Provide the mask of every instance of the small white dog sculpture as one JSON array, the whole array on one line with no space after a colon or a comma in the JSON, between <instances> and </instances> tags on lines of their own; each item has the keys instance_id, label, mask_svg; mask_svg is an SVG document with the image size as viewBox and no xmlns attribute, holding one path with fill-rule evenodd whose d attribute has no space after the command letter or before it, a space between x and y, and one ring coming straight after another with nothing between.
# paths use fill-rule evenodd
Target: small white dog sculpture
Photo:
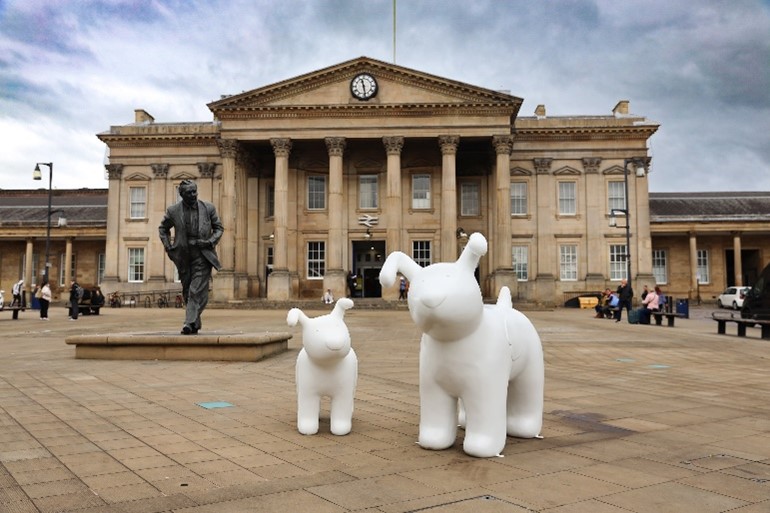
<instances>
[{"instance_id":1,"label":"small white dog sculpture","mask_svg":"<svg viewBox=\"0 0 770 513\"><path fill-rule=\"evenodd\" d=\"M347 298L342 298L337 301L332 313L314 318L309 318L298 308L291 309L287 316L288 326L295 326L298 322L302 325L303 347L298 356L296 364L296 382L298 402L297 409L297 425L300 433L309 435L318 433L321 397L327 396L331 398L330 417L332 434L345 435L351 432L354 397L357 379L357 357L351 346L350 334L344 321L344 311L353 307L353 301Z\"/></svg>"},{"instance_id":2,"label":"small white dog sculpture","mask_svg":"<svg viewBox=\"0 0 770 513\"><path fill-rule=\"evenodd\" d=\"M446 449L456 440L459 398L465 411L459 414L461 424L465 420L464 452L475 457L499 456L505 445L507 435L524 438L538 437L542 426L544 391L544 367L541 341L532 323L521 313L513 308L510 291L506 286L501 289L496 305L485 305L474 272L480 259L487 251L487 241L480 233L473 233L456 263L437 263L423 268L402 252L390 253L381 269L380 283L387 287L394 285L398 271L410 281L408 305L412 319L423 332L419 360L420 404L419 445L427 449Z\"/></svg>"}]
</instances>

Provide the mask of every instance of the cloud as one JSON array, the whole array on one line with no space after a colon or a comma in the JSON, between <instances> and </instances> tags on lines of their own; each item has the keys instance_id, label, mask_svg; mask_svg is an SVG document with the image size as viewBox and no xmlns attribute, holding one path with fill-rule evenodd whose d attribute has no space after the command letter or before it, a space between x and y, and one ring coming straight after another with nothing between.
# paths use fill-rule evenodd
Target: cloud
<instances>
[{"instance_id":1,"label":"cloud","mask_svg":"<svg viewBox=\"0 0 770 513\"><path fill-rule=\"evenodd\" d=\"M770 189L770 65L770 7L762 0L705 1L681 3L659 0L562 0L554 2L403 0L397 4L395 55L397 64L444 77L510 93L525 99L521 115L531 115L536 105L545 103L550 116L608 114L619 99L630 99L632 111L662 124L650 142L654 169L649 182L653 191ZM133 109L144 108L161 122L210 120L209 102L364 55L386 61L393 61L393 0L209 0L113 0L66 2L47 0L0 0L0 135L8 143L0 158L0 188L32 188L31 173L35 161L55 161L58 186L105 187L103 163L104 145L94 136L110 126L133 122Z\"/></svg>"}]
</instances>

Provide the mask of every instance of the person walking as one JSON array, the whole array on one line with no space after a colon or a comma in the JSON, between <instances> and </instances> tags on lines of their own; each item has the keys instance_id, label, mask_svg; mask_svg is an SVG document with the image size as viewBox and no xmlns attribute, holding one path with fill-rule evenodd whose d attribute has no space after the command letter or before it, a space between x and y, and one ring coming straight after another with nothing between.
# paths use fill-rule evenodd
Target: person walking
<instances>
[{"instance_id":1,"label":"person walking","mask_svg":"<svg viewBox=\"0 0 770 513\"><path fill-rule=\"evenodd\" d=\"M71 280L71 286L69 292L70 316L69 320L74 321L78 320L79 312L79 302L81 295L81 289L78 283L74 280Z\"/></svg>"},{"instance_id":2,"label":"person walking","mask_svg":"<svg viewBox=\"0 0 770 513\"><path fill-rule=\"evenodd\" d=\"M22 279L13 285L12 290L12 300L11 307L16 306L22 307L22 293L24 289L24 280Z\"/></svg>"},{"instance_id":3,"label":"person walking","mask_svg":"<svg viewBox=\"0 0 770 513\"><path fill-rule=\"evenodd\" d=\"M633 290L627 279L622 279L620 285L617 290L617 294L619 299L618 309L615 313L615 321L620 322L622 318L622 314L624 307L627 311L627 314L630 314L633 295Z\"/></svg>"},{"instance_id":4,"label":"person walking","mask_svg":"<svg viewBox=\"0 0 770 513\"><path fill-rule=\"evenodd\" d=\"M50 286L49 286L48 282L44 282L41 286L40 291L40 297L38 298L40 303L40 316L41 320L48 321L48 313L50 302L52 298Z\"/></svg>"}]
</instances>

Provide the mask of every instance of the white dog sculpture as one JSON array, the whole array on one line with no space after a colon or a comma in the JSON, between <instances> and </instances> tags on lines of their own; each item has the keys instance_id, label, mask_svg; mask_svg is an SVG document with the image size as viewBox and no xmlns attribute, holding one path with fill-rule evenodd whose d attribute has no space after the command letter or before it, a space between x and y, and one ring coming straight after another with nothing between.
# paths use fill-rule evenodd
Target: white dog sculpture
<instances>
[{"instance_id":1,"label":"white dog sculpture","mask_svg":"<svg viewBox=\"0 0 770 513\"><path fill-rule=\"evenodd\" d=\"M357 357L351 346L350 334L344 321L344 311L353 307L353 301L347 298L342 298L337 301L332 313L314 318L308 318L298 307L288 311L287 320L288 326L295 326L298 322L302 325L303 347L298 356L296 364L296 383L298 400L297 413L297 425L300 433L309 435L318 433L321 397L327 396L331 397L330 417L332 434L345 435L351 432L354 397L357 379Z\"/></svg>"},{"instance_id":2,"label":"white dog sculpture","mask_svg":"<svg viewBox=\"0 0 770 513\"><path fill-rule=\"evenodd\" d=\"M423 268L402 252L390 253L381 269L380 281L383 286L393 286L399 271L410 281L408 305L412 319L423 332L419 360L420 402L419 445L427 449L444 449L452 446L456 438L459 398L465 411L459 414L461 424L465 416L464 451L471 456L490 457L500 455L505 445L507 435L524 438L538 437L542 426L544 389L544 367L541 341L532 323L521 313L513 308L510 291L507 287L502 287L496 305L485 305L474 272L480 259L487 251L487 241L480 233L473 233L456 263L437 263Z\"/></svg>"}]
</instances>

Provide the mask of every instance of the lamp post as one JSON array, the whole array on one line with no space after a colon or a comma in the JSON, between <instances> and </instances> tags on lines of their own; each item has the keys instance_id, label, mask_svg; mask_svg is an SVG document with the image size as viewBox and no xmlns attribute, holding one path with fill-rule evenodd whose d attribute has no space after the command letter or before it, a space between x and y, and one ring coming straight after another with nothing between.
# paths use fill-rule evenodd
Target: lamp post
<instances>
[{"instance_id":1,"label":"lamp post","mask_svg":"<svg viewBox=\"0 0 770 513\"><path fill-rule=\"evenodd\" d=\"M645 174L645 162L643 158L633 157L635 158L624 159L624 209L611 209L610 213L609 222L609 227L617 227L616 213L624 213L626 221L626 225L619 228L625 228L626 246L626 255L625 253L627 280L629 285L632 289L631 259L630 242L630 216L629 193L629 188L628 177L629 173L628 166L632 163L636 170L635 175L642 178Z\"/></svg>"},{"instance_id":2,"label":"lamp post","mask_svg":"<svg viewBox=\"0 0 770 513\"><path fill-rule=\"evenodd\" d=\"M46 245L45 250L45 264L43 282L46 283L49 281L49 269L50 265L49 261L50 253L50 239L52 207L52 185L53 163L49 162L50 163L37 163L33 172L33 180L42 180L42 174L39 165L48 166L49 170L48 204L47 213Z\"/></svg>"}]
</instances>

